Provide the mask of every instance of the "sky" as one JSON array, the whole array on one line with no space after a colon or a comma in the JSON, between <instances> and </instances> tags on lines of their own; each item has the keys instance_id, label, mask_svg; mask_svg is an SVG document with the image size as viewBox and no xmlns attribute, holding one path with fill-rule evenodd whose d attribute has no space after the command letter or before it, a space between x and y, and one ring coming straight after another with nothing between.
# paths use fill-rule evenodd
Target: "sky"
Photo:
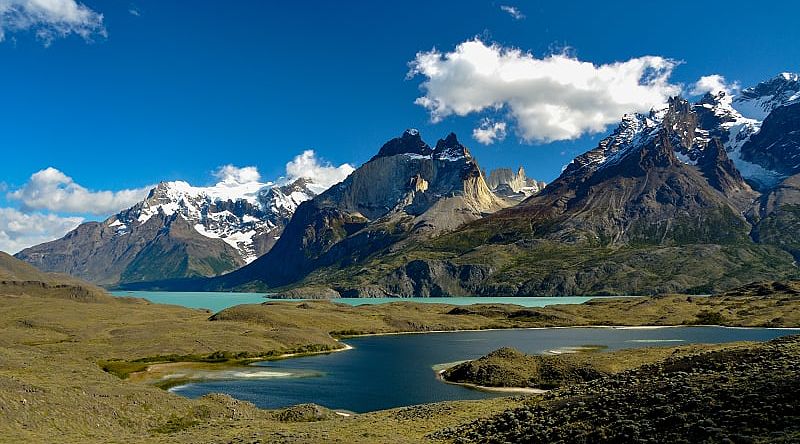
<instances>
[{"instance_id":1,"label":"sky","mask_svg":"<svg viewBox=\"0 0 800 444\"><path fill-rule=\"evenodd\" d=\"M453 131L486 169L523 166L530 177L551 182L574 156L592 148L626 112L644 112L663 103L670 95L749 86L784 71L800 72L800 4L788 2L779 7L754 7L752 2L670 2L657 7L642 1L595 2L591 1L549 2L490 0L374 2L295 1L291 2L142 0L138 1L0 0L0 148L0 250L11 251L58 237L84 220L101 220L141 199L149 187L163 180L183 180L205 186L234 176L269 181L294 174L299 156L312 172L348 171L369 159L385 141L413 127L431 144Z\"/></svg>"}]
</instances>

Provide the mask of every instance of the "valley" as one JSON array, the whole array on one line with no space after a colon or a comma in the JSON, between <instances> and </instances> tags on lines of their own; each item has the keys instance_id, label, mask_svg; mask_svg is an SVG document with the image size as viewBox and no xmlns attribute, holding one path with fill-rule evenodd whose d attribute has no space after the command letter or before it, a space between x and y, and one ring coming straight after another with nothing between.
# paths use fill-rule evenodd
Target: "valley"
<instances>
[{"instance_id":1,"label":"valley","mask_svg":"<svg viewBox=\"0 0 800 444\"><path fill-rule=\"evenodd\" d=\"M339 444L781 444L800 443L800 5L786 1L778 7L742 2L539 2L508 1L294 2L0 0L0 148L0 443Z\"/></svg>"},{"instance_id":2,"label":"valley","mask_svg":"<svg viewBox=\"0 0 800 444\"><path fill-rule=\"evenodd\" d=\"M365 334L585 325L678 325L714 323L737 326L797 327L800 323L797 283L776 283L745 287L728 294L708 297L674 296L655 298L602 299L582 304L529 307L496 304L459 306L440 304L395 303L352 307L327 301L289 301L231 307L218 313L149 303L142 299L102 297L79 300L47 293L29 293L5 286L0 299L0 325L4 332L0 346L0 408L3 412L0 428L5 438L36 442L58 433L62 442L106 441L167 442L258 442L374 442L392 438L400 442L438 441L469 422L533 403L538 398L500 397L474 401L455 401L346 416L331 414L313 422L297 422L279 418L302 416L303 409L284 414L282 410L261 410L250 404L222 395L208 395L194 401L163 390L133 375L159 363L180 362L221 369L291 353L308 354L344 347L337 339ZM399 424L414 425L398 437L395 430ZM278 362L291 369L294 358ZM432 369L423 369L436 385ZM334 357L348 359L347 350Z\"/></svg>"}]
</instances>

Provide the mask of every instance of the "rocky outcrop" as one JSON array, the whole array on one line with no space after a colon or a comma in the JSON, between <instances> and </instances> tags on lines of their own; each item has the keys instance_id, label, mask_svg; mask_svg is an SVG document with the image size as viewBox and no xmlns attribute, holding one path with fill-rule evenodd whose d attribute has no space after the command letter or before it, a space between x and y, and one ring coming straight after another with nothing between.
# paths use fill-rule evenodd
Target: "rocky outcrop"
<instances>
[{"instance_id":1,"label":"rocky outcrop","mask_svg":"<svg viewBox=\"0 0 800 444\"><path fill-rule=\"evenodd\" d=\"M408 263L394 271L381 282L383 287L389 294L403 296L413 295L421 297L472 296L479 294L479 288L494 270L490 266L473 264L457 265L447 261L421 260L416 260Z\"/></svg>"},{"instance_id":2,"label":"rocky outcrop","mask_svg":"<svg viewBox=\"0 0 800 444\"><path fill-rule=\"evenodd\" d=\"M607 375L607 372L599 371L587 362L575 362L571 359L563 359L558 356L544 356L528 355L510 347L505 347L494 351L478 359L459 364L444 371L442 376L446 381L471 384L487 387L498 387L535 388L548 390L565 385L580 383L595 380Z\"/></svg>"},{"instance_id":3,"label":"rocky outcrop","mask_svg":"<svg viewBox=\"0 0 800 444\"><path fill-rule=\"evenodd\" d=\"M268 295L270 298L279 299L335 299L341 297L340 293L333 289L328 287L312 286L300 287L276 293L272 293Z\"/></svg>"}]
</instances>

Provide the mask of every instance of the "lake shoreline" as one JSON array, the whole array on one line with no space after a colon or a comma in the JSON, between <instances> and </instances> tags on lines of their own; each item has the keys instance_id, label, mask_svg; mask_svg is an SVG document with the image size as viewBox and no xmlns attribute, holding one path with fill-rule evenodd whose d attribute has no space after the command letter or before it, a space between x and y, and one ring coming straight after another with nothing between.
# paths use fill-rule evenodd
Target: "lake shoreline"
<instances>
[{"instance_id":1,"label":"lake shoreline","mask_svg":"<svg viewBox=\"0 0 800 444\"><path fill-rule=\"evenodd\" d=\"M751 330L755 329L776 330L795 330L800 331L800 327L763 327L735 326L708 324L677 324L675 325L647 325L643 326L595 325L552 326L548 327L519 327L497 328L475 329L432 330L426 331L411 331L368 333L352 335L343 335L338 338L344 340L365 337L408 335L419 334L433 334L448 333L471 332L524 330L545 330L586 328L609 329L632 330L649 330L675 328L702 327L710 327L732 329L746 329Z\"/></svg>"},{"instance_id":2,"label":"lake shoreline","mask_svg":"<svg viewBox=\"0 0 800 444\"><path fill-rule=\"evenodd\" d=\"M531 387L496 387L480 385L471 383L450 381L444 378L443 374L448 369L444 368L435 372L437 380L443 383L453 385L460 386L475 390L500 393L517 394L537 395L546 393L550 390L539 389Z\"/></svg>"},{"instance_id":3,"label":"lake shoreline","mask_svg":"<svg viewBox=\"0 0 800 444\"><path fill-rule=\"evenodd\" d=\"M307 352L292 352L268 358L261 357L215 363L188 361L160 362L148 365L146 369L131 373L129 378L139 383L153 384L172 393L178 388L194 382L203 382L203 379L191 379L169 378L176 373L165 372L156 376L144 376L154 371L170 369L183 370L198 370L204 367L215 368L235 367L242 364L247 365L252 365L259 362L266 362L303 357L328 354L353 350L355 347L342 341L360 338L422 334L506 331L561 330L588 328L630 330L650 330L675 328L706 327L751 330L759 329L768 330L787 330L800 331L800 327L789 328L751 327L744 327L717 325L680 325L658 326L639 326L578 325L574 326L493 328L489 329L467 329L423 331L389 332L347 336L335 340L344 346L336 349ZM436 371L436 377L444 383L458 385L482 391L535 394L547 393L539 389L519 387L494 387L448 381L441 377L442 370ZM249 380L244 378L230 378L225 380ZM164 381L166 384L160 384L156 381ZM658 347L657 344L650 347Z\"/></svg>"},{"instance_id":4,"label":"lake shoreline","mask_svg":"<svg viewBox=\"0 0 800 444\"><path fill-rule=\"evenodd\" d=\"M292 352L279 355L267 359L263 357L241 359L214 363L206 362L189 361L157 362L149 365L143 370L130 373L128 379L137 383L152 384L173 393L176 388L195 382L203 382L209 379L170 377L177 374L175 371L222 370L220 369L251 366L258 362L268 362L299 357L329 354L351 350L355 347L337 340L343 346L336 349L305 352ZM246 380L250 378L242 377L240 378L227 378L219 380ZM168 371L174 369L173 373Z\"/></svg>"}]
</instances>

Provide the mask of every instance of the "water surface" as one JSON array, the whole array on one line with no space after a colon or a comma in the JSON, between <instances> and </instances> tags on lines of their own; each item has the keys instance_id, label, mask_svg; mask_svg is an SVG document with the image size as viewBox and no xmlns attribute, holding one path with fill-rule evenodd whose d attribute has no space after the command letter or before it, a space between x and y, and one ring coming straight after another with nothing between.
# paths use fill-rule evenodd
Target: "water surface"
<instances>
[{"instance_id":1,"label":"water surface","mask_svg":"<svg viewBox=\"0 0 800 444\"><path fill-rule=\"evenodd\" d=\"M278 408L301 403L313 402L328 407L363 412L437 401L487 398L502 395L444 383L437 380L433 368L438 364L476 358L503 346L512 346L527 353L568 352L584 346L600 346L610 350L662 345L678 345L692 343L718 343L746 340L764 341L783 335L800 333L790 329L751 329L712 327L675 327L671 328L558 328L414 334L361 337L345 341L353 350L329 354L259 363L255 364L275 372L298 372L313 373L316 377L294 378L278 378L267 380L235 380L198 382L174 388L174 392L193 398L215 392L227 393L236 398L252 402L263 408Z\"/></svg>"},{"instance_id":2,"label":"water surface","mask_svg":"<svg viewBox=\"0 0 800 444\"><path fill-rule=\"evenodd\" d=\"M216 312L232 306L243 304L255 304L270 301L287 301L283 299L270 299L263 293L202 292L173 292L151 291L116 291L111 294L120 297L134 297L145 298L155 303L178 305L190 308L204 308ZM466 305L480 303L491 303L514 304L529 307L542 307L555 304L578 304L588 301L592 297L446 297L438 297L434 298L343 298L332 301L353 306L372 304L382 304L401 301L407 301L425 303L441 303L457 305Z\"/></svg>"},{"instance_id":3,"label":"water surface","mask_svg":"<svg viewBox=\"0 0 800 444\"><path fill-rule=\"evenodd\" d=\"M217 312L232 306L244 304L254 304L261 303L265 301L263 293L207 292L172 292L150 291L115 291L110 294L120 297L130 297L145 298L154 303L178 305L190 308L202 308Z\"/></svg>"}]
</instances>

